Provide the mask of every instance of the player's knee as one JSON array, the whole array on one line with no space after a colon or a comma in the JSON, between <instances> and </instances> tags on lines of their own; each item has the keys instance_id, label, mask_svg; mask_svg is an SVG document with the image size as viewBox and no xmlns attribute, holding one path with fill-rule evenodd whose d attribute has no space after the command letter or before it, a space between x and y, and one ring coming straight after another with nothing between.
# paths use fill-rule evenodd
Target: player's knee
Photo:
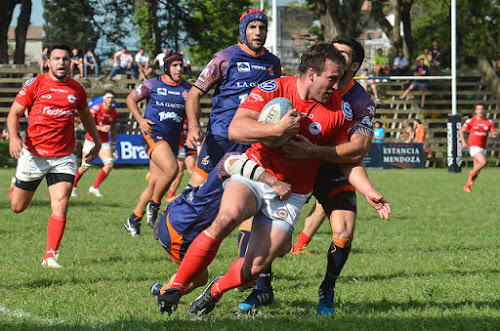
<instances>
[{"instance_id":1,"label":"player's knee","mask_svg":"<svg viewBox=\"0 0 500 331\"><path fill-rule=\"evenodd\" d=\"M16 202L12 202L11 205L11 210L15 213L20 213L24 211L27 207L27 205L25 204L20 203Z\"/></svg>"},{"instance_id":2,"label":"player's knee","mask_svg":"<svg viewBox=\"0 0 500 331\"><path fill-rule=\"evenodd\" d=\"M281 246L277 253L277 257L284 257L287 253L291 251L292 247L292 243L290 241L288 242L287 242L282 245Z\"/></svg>"}]
</instances>

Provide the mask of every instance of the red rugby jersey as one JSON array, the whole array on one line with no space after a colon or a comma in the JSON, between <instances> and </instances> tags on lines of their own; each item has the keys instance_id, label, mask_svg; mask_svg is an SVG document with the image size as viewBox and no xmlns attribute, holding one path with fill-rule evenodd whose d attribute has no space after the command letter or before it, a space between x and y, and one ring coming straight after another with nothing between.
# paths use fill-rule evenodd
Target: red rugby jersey
<instances>
[{"instance_id":1,"label":"red rugby jersey","mask_svg":"<svg viewBox=\"0 0 500 331\"><path fill-rule=\"evenodd\" d=\"M474 116L464 122L463 128L469 132L468 143L469 146L476 146L481 148L486 149L488 135L490 131L493 132L495 131L494 125L492 121L485 118L481 120L476 117L478 116Z\"/></svg>"},{"instance_id":2,"label":"red rugby jersey","mask_svg":"<svg viewBox=\"0 0 500 331\"><path fill-rule=\"evenodd\" d=\"M47 73L26 81L20 91L16 96L15 101L27 108L29 125L27 131L27 136L24 142L30 152L37 155L47 157L58 157L68 155L73 153L75 144L74 125L74 117L76 109L85 109L87 106L87 99L85 90L81 84L71 78L67 77L65 81L54 81Z\"/></svg>"},{"instance_id":3,"label":"red rugby jersey","mask_svg":"<svg viewBox=\"0 0 500 331\"><path fill-rule=\"evenodd\" d=\"M342 99L333 95L325 105L313 101L300 99L297 88L297 76L279 78L265 82L254 88L240 107L260 112L267 102L278 97L284 97L291 101L297 111L301 116L299 133L318 145L331 145L348 141L348 129L352 126L352 122L347 120L342 110ZM272 147L262 143L254 143L246 152L247 156L257 162L280 180L289 182L292 186L292 192L300 194L306 194L312 191L320 163L320 159L292 159L286 156L281 147Z\"/></svg>"},{"instance_id":4,"label":"red rugby jersey","mask_svg":"<svg viewBox=\"0 0 500 331\"><path fill-rule=\"evenodd\" d=\"M104 104L97 104L90 108L91 113L97 125L101 126L105 125L109 125L116 124L118 120L119 116L117 111L113 106L108 110L105 109ZM109 133L107 132L98 131L102 143L109 142ZM93 142L93 139L87 131L86 136L86 140Z\"/></svg>"}]
</instances>

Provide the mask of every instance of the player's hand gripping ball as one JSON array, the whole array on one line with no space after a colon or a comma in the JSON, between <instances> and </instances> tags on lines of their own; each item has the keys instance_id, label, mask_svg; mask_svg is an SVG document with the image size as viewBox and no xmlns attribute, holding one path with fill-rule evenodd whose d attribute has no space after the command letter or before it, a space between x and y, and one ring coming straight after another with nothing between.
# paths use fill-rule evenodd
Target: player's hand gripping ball
<instances>
[{"instance_id":1,"label":"player's hand gripping ball","mask_svg":"<svg viewBox=\"0 0 500 331\"><path fill-rule=\"evenodd\" d=\"M294 109L293 104L287 99L282 97L278 97L271 100L266 104L260 113L258 121L262 123L268 123L273 124L278 122L287 114L290 109ZM273 147L280 146L290 138L289 136L284 136L272 140L264 141L265 144Z\"/></svg>"}]
</instances>

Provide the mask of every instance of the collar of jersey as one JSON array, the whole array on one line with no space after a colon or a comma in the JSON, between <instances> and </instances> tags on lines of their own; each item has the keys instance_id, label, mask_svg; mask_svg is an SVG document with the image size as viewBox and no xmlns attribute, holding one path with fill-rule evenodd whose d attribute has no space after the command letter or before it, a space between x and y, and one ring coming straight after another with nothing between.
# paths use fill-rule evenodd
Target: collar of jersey
<instances>
[{"instance_id":1,"label":"collar of jersey","mask_svg":"<svg viewBox=\"0 0 500 331\"><path fill-rule=\"evenodd\" d=\"M351 80L348 85L344 90L335 92L336 93L340 95L338 96L343 96L354 86L355 82L355 81L351 79Z\"/></svg>"},{"instance_id":2,"label":"collar of jersey","mask_svg":"<svg viewBox=\"0 0 500 331\"><path fill-rule=\"evenodd\" d=\"M165 78L166 74L162 74L161 79L163 82L169 85L174 86L180 85L182 83L182 79L177 82L172 82L174 83L168 82Z\"/></svg>"},{"instance_id":3,"label":"collar of jersey","mask_svg":"<svg viewBox=\"0 0 500 331\"><path fill-rule=\"evenodd\" d=\"M245 44L241 41L239 41L237 45L245 52L249 54L250 55L255 56L259 56L264 55L265 51L264 52L264 48L257 54L252 50Z\"/></svg>"}]
</instances>

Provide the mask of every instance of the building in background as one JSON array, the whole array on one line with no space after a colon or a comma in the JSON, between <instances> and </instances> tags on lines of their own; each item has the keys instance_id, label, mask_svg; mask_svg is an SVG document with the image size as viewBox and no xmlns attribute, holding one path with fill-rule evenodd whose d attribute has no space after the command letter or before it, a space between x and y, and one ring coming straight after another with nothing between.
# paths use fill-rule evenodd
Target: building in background
<instances>
[{"instance_id":1,"label":"building in background","mask_svg":"<svg viewBox=\"0 0 500 331\"><path fill-rule=\"evenodd\" d=\"M27 38L25 46L25 65L33 65L37 66L39 63L39 59L43 49L42 26L29 26L27 32ZM9 26L8 35L8 40L9 48L15 49L16 40L15 39L15 30L16 26ZM11 60L9 56L9 63L12 62L13 64L13 56Z\"/></svg>"}]
</instances>

